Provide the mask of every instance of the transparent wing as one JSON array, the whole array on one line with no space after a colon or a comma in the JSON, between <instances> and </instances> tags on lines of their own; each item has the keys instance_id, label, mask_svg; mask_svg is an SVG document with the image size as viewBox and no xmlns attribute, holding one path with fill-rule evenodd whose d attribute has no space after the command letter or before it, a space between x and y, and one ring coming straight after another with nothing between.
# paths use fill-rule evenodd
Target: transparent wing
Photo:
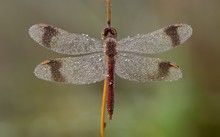
<instances>
[{"instance_id":1,"label":"transparent wing","mask_svg":"<svg viewBox=\"0 0 220 137\"><path fill-rule=\"evenodd\" d=\"M139 53L156 53L163 52L175 47L180 44L181 44L187 40L192 34L192 29L189 25L183 24L174 24L176 25L171 25L167 27L163 28L148 34L137 35L137 36L125 38L119 41L118 40L117 50L120 51L132 52Z\"/></svg>"},{"instance_id":2,"label":"transparent wing","mask_svg":"<svg viewBox=\"0 0 220 137\"><path fill-rule=\"evenodd\" d=\"M167 61L163 61L157 58L152 58L136 55L129 53L119 53L118 57L116 61L116 73L119 77L130 80L135 81L143 82L150 81L168 81L177 80L181 78L182 76L182 74L179 68L176 64Z\"/></svg>"},{"instance_id":3,"label":"transparent wing","mask_svg":"<svg viewBox=\"0 0 220 137\"><path fill-rule=\"evenodd\" d=\"M107 73L107 66L105 58L104 53L96 53L94 54L77 57L62 58L58 58L53 60L48 60L43 62L36 67L34 72L37 77L44 80L56 82L70 83L75 84L85 84L94 83L103 80Z\"/></svg>"},{"instance_id":4,"label":"transparent wing","mask_svg":"<svg viewBox=\"0 0 220 137\"><path fill-rule=\"evenodd\" d=\"M59 28L57 28L53 26L45 24L37 24L30 27L29 32L30 37L42 46L46 48L54 51L60 53L64 54L75 55L91 53L102 51L103 51L104 48L102 42L99 40L97 40L88 36L88 35L83 34L79 34L69 33Z\"/></svg>"}]
</instances>

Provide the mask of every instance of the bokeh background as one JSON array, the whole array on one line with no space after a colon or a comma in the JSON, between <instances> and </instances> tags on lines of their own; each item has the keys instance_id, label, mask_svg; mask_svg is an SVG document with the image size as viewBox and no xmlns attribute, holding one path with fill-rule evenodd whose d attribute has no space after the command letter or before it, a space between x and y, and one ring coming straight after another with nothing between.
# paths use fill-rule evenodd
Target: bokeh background
<instances>
[{"instance_id":1,"label":"bokeh background","mask_svg":"<svg viewBox=\"0 0 220 137\"><path fill-rule=\"evenodd\" d=\"M220 1L216 0L132 0L112 0L112 24L118 31L119 39L137 34L148 33L174 23L186 23L192 25L193 31L192 37L185 43L181 46L165 53L153 55L174 62L180 65L183 72L183 79L173 82L140 83L124 80L116 77L115 100L115 110L112 121L107 120L106 137L167 137L220 137ZM40 80L33 75L33 71L36 65L46 59L61 57L65 57L65 55L58 54L41 47L28 36L28 30L31 25L38 23L47 23L62 28L71 32L88 34L96 38L100 38L101 31L106 25L106 15L105 0L0 0L0 137L96 137L100 135L99 127L100 121L100 111L102 94L103 82L89 85L72 85L52 83Z\"/></svg>"}]
</instances>

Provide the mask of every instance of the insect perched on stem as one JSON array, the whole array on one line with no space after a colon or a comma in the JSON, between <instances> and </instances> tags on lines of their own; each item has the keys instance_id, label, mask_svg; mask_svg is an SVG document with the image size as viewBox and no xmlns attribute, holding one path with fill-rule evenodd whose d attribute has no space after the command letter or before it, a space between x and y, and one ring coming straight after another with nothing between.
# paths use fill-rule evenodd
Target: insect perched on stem
<instances>
[{"instance_id":1,"label":"insect perched on stem","mask_svg":"<svg viewBox=\"0 0 220 137\"><path fill-rule=\"evenodd\" d=\"M86 84L95 83L101 81L107 76L107 107L109 118L112 118L114 106L114 79L115 73L120 77L128 80L141 82L154 81L171 81L180 79L182 76L179 66L173 63L156 58L145 57L144 54L150 54L164 52L178 46L187 40L192 34L192 29L189 25L183 24L174 24L150 33L137 35L133 37L128 37L121 40L117 41L117 33L116 29L111 27L110 22L110 8L108 9L107 26L102 33L102 37L103 41L87 36L89 35L70 33L51 25L43 24L34 25L28 30L31 38L44 47L55 52L63 54L74 55L74 57L60 58L44 61L36 67L34 72L37 77L44 80L63 83L80 84Z\"/></svg>"}]
</instances>

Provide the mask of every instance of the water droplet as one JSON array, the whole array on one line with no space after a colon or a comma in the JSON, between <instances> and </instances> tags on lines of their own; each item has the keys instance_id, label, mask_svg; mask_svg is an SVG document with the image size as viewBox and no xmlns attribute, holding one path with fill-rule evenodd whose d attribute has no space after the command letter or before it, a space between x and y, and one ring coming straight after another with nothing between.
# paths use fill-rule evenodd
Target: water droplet
<instances>
[{"instance_id":1,"label":"water droplet","mask_svg":"<svg viewBox=\"0 0 220 137\"><path fill-rule=\"evenodd\" d=\"M113 82L109 82L109 85L113 85Z\"/></svg>"}]
</instances>

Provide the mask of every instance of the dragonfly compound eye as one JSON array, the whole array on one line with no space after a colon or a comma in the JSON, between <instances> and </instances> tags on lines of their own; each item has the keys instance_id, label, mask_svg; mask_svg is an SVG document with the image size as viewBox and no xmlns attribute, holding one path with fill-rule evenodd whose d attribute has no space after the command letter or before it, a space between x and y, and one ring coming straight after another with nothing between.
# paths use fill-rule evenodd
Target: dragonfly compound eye
<instances>
[{"instance_id":1,"label":"dragonfly compound eye","mask_svg":"<svg viewBox=\"0 0 220 137\"><path fill-rule=\"evenodd\" d=\"M117 32L115 28L110 28L110 32L112 36L112 37L116 38L117 36Z\"/></svg>"},{"instance_id":2,"label":"dragonfly compound eye","mask_svg":"<svg viewBox=\"0 0 220 137\"><path fill-rule=\"evenodd\" d=\"M102 31L102 32L101 36L102 34L102 39L105 39L110 37L115 38L117 37L117 32L115 28L106 28Z\"/></svg>"}]
</instances>

